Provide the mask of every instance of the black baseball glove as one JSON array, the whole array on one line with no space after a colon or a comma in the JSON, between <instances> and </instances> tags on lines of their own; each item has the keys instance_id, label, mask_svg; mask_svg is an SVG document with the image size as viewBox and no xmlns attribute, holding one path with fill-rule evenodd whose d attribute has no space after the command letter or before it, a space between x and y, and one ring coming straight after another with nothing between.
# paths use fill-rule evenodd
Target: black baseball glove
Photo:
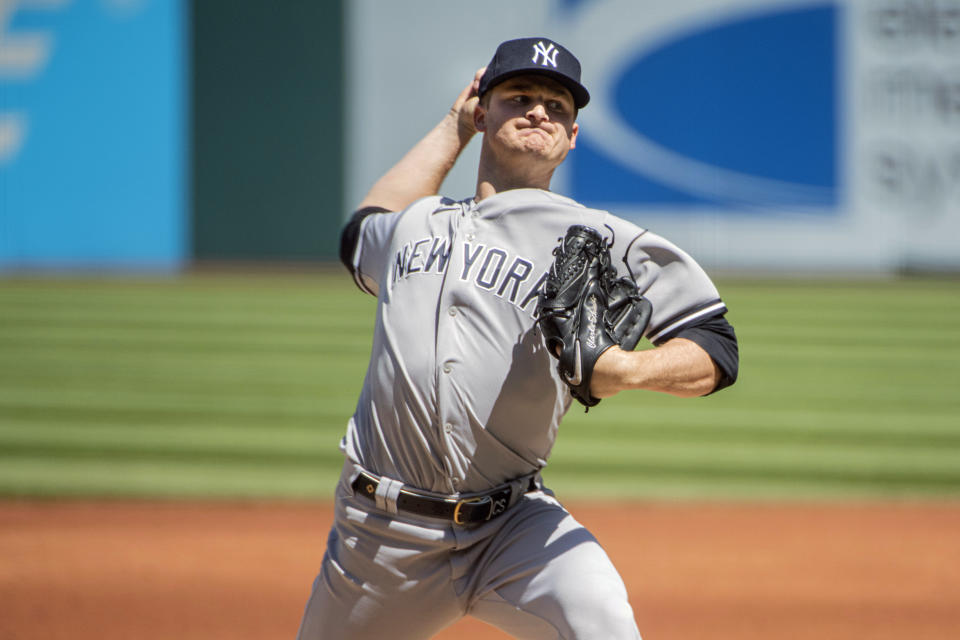
<instances>
[{"instance_id":1,"label":"black baseball glove","mask_svg":"<svg viewBox=\"0 0 960 640\"><path fill-rule=\"evenodd\" d=\"M616 278L616 269L612 267L609 247L596 229L580 225L569 227L565 236L553 252L555 258L538 298L538 322L549 352L558 359L558 371L576 399L588 408L601 401L590 394L590 384L595 363L602 353L616 344L626 350L634 349L646 328L652 309L651 304L639 294L636 283L628 277Z\"/></svg>"}]
</instances>

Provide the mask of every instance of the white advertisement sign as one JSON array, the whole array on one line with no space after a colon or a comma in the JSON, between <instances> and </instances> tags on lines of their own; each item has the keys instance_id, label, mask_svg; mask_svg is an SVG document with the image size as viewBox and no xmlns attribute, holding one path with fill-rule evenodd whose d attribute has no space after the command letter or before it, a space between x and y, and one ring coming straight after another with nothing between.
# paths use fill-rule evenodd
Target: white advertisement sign
<instances>
[{"instance_id":1,"label":"white advertisement sign","mask_svg":"<svg viewBox=\"0 0 960 640\"><path fill-rule=\"evenodd\" d=\"M481 13L465 4L423 1L399 3L360 2L351 4L350 106L348 203L359 201L368 186L438 120L474 69L485 64L500 40L541 34L565 45L580 58L592 102L580 113L581 138L554 181L554 189L593 207L607 209L675 240L712 268L758 271L894 271L909 268L960 269L960 0L837 0L830 2L767 0L674 0L667 2L624 0L566 0L525 6L491 1ZM478 144L474 142L444 186L444 194L463 198L472 194Z\"/></svg>"}]
</instances>

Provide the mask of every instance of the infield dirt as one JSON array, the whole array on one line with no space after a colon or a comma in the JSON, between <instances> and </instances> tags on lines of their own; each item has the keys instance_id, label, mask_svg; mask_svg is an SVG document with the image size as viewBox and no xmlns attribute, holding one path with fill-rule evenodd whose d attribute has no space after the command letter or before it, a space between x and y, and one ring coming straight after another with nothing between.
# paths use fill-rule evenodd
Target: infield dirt
<instances>
[{"instance_id":1,"label":"infield dirt","mask_svg":"<svg viewBox=\"0 0 960 640\"><path fill-rule=\"evenodd\" d=\"M632 503L600 505L572 505L567 507L599 537L623 575L644 637L649 640L803 639L942 640L960 637L960 503L785 505ZM29 502L0 501L0 640L29 639L108 640L114 638L199 640L292 639L324 548L332 508L324 503ZM436 637L447 640L500 639L507 635L467 618Z\"/></svg>"}]
</instances>

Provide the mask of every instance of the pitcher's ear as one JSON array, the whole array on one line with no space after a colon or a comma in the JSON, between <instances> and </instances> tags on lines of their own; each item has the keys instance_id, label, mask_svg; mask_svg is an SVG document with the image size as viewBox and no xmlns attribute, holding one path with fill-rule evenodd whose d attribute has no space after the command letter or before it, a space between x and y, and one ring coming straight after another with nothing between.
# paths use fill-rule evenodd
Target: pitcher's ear
<instances>
[{"instance_id":1,"label":"pitcher's ear","mask_svg":"<svg viewBox=\"0 0 960 640\"><path fill-rule=\"evenodd\" d=\"M485 132L485 111L481 105L477 104L475 107L473 115L474 119L474 123L475 127L478 132Z\"/></svg>"}]
</instances>

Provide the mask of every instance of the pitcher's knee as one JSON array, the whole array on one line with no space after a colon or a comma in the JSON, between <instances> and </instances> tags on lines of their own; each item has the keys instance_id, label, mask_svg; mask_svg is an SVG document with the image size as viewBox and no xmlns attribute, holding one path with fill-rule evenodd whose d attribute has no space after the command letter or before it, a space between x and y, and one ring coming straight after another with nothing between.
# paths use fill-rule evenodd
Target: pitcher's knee
<instances>
[{"instance_id":1,"label":"pitcher's knee","mask_svg":"<svg viewBox=\"0 0 960 640\"><path fill-rule=\"evenodd\" d=\"M571 612L569 606L567 616L572 634L571 639L591 639L602 638L612 640L636 640L640 638L637 628L632 608L628 601L626 592L620 583L598 588L594 585L587 584L580 589L578 601Z\"/></svg>"}]
</instances>

